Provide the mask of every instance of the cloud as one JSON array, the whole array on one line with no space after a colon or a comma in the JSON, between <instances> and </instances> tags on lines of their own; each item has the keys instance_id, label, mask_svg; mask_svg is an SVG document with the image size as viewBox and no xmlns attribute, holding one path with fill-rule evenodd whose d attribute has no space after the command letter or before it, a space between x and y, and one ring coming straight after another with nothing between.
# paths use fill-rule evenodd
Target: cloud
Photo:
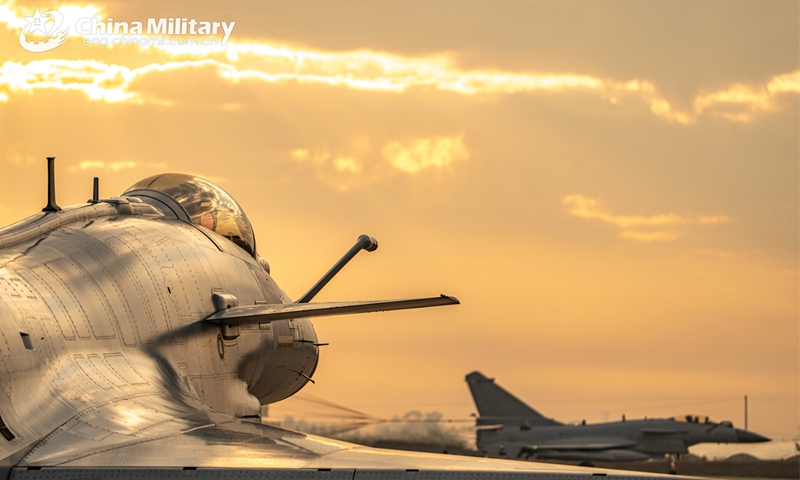
<instances>
[{"instance_id":1,"label":"cloud","mask_svg":"<svg viewBox=\"0 0 800 480\"><path fill-rule=\"evenodd\" d=\"M693 102L694 113L696 117L710 110L716 115L729 120L739 122L746 122L751 120L756 112L778 110L776 101L779 94L800 92L800 71L773 77L765 86L750 86L738 83L731 86L726 89L705 94L698 95Z\"/></svg>"},{"instance_id":2,"label":"cloud","mask_svg":"<svg viewBox=\"0 0 800 480\"><path fill-rule=\"evenodd\" d=\"M324 163L329 158L329 154L326 152L316 152L312 153L309 149L296 149L291 152L291 156L296 162L303 163L311 161L316 164Z\"/></svg>"},{"instance_id":3,"label":"cloud","mask_svg":"<svg viewBox=\"0 0 800 480\"><path fill-rule=\"evenodd\" d=\"M660 241L675 241L680 235L673 231L645 231L629 230L630 227L673 227L691 225L709 225L726 223L730 221L729 217L724 215L716 216L703 215L695 217L682 216L674 213L653 215L616 215L600 207L601 200L578 195L569 195L562 198L562 204L569 207L569 214L579 218L599 220L625 229L620 234L621 238L630 240L647 242Z\"/></svg>"},{"instance_id":4,"label":"cloud","mask_svg":"<svg viewBox=\"0 0 800 480\"><path fill-rule=\"evenodd\" d=\"M750 122L759 114L779 111L783 99L800 92L800 71L773 76L763 85L734 84L720 90L698 93L689 110L681 110L661 96L654 84L640 79L623 80L583 74L551 72L515 72L481 69L463 70L456 67L452 55L443 54L423 57L404 56L366 50L334 52L287 46L268 42L230 42L225 46L135 46L113 47L126 49L140 67L136 68L93 60L39 60L26 63L8 61L0 67L0 102L8 102L18 93L28 94L42 89L84 92L93 101L172 104L175 99L154 97L152 93L140 90L135 80L157 72L169 73L192 68L212 68L218 77L232 85L248 82L275 84L323 85L362 91L403 93L411 89L425 89L449 92L463 96L580 92L607 100L611 105L619 105L628 100L645 105L652 114L669 122L692 124L705 114L736 122ZM21 30L25 23L23 16L32 13L17 11L14 7L0 6L0 22L13 31ZM94 6L62 6L58 10L69 13L68 19L97 15L101 10ZM234 104L222 102L218 108L239 108ZM76 48L100 48L76 45Z\"/></svg>"},{"instance_id":5,"label":"cloud","mask_svg":"<svg viewBox=\"0 0 800 480\"><path fill-rule=\"evenodd\" d=\"M350 149L352 153L348 154L333 153L326 147L315 149L295 149L289 154L294 162L310 166L315 171L317 179L340 192L346 192L356 187L372 183L378 180L379 176L372 164L370 170L365 172L366 159L370 150L368 143L362 138L354 142Z\"/></svg>"},{"instance_id":6,"label":"cloud","mask_svg":"<svg viewBox=\"0 0 800 480\"><path fill-rule=\"evenodd\" d=\"M600 200L586 197L581 195L569 195L562 198L562 203L570 207L569 213L573 216L590 219L598 219L621 227L640 226L653 226L680 225L690 223L690 221L676 214L665 214L650 216L631 216L615 215L603 211L599 208Z\"/></svg>"},{"instance_id":7,"label":"cloud","mask_svg":"<svg viewBox=\"0 0 800 480\"><path fill-rule=\"evenodd\" d=\"M327 165L332 165L336 171L349 173L354 175L360 173L363 168L362 163L351 156L333 156L327 149L323 149L312 151L308 149L296 149L291 152L291 156L293 160L299 163L309 163L321 167Z\"/></svg>"},{"instance_id":8,"label":"cloud","mask_svg":"<svg viewBox=\"0 0 800 480\"><path fill-rule=\"evenodd\" d=\"M333 151L326 146L315 148L301 148L290 151L290 158L297 164L312 168L319 180L341 192L377 183L405 174L413 175L427 169L441 170L449 168L454 162L466 160L470 155L461 135L418 138L406 141L392 141L385 143L378 153L373 152L372 143L367 136L359 136L348 145Z\"/></svg>"},{"instance_id":9,"label":"cloud","mask_svg":"<svg viewBox=\"0 0 800 480\"><path fill-rule=\"evenodd\" d=\"M148 168L162 170L167 169L167 164L162 162L158 163L150 163L142 165L134 161L125 161L107 162L99 160L82 160L79 164L71 166L68 170L71 172L86 171L94 171L117 172L124 169L133 169L142 166Z\"/></svg>"},{"instance_id":10,"label":"cloud","mask_svg":"<svg viewBox=\"0 0 800 480\"><path fill-rule=\"evenodd\" d=\"M357 174L361 172L362 166L354 158L350 157L338 157L333 162L335 167L338 171L351 173L352 174Z\"/></svg>"},{"instance_id":11,"label":"cloud","mask_svg":"<svg viewBox=\"0 0 800 480\"><path fill-rule=\"evenodd\" d=\"M734 256L731 252L717 250L701 249L691 249L690 252L695 254L708 256L712 256L725 259L730 258Z\"/></svg>"},{"instance_id":12,"label":"cloud","mask_svg":"<svg viewBox=\"0 0 800 480\"><path fill-rule=\"evenodd\" d=\"M620 104L622 96L631 95L646 103L653 114L670 122L690 124L707 114L738 122L751 122L759 112L779 111L779 99L783 94L800 92L800 72L773 77L766 86L747 87L737 84L726 89L696 96L693 111L679 111L659 95L651 83L634 80L625 82L577 75L492 72L448 70L443 63L424 69L411 58L399 68L386 68L385 72L370 73L351 68L353 64L363 68L361 62L333 62L329 70L307 71L309 65L285 66L284 71L274 71L279 65L268 65L262 70L251 67L242 67L214 59L172 61L133 68L91 60L65 60L49 59L24 63L9 61L0 66L0 102L8 102L13 95L41 90L81 91L94 101L141 103L161 103L168 107L172 102L168 99L160 99L137 89L133 81L157 72L175 72L186 69L211 67L219 78L233 85L246 81L270 84L313 84L367 91L404 92L411 88L430 88L469 96L476 95L579 91L600 96L614 105ZM220 108L231 107L226 101ZM377 54L360 53L369 57Z\"/></svg>"},{"instance_id":13,"label":"cloud","mask_svg":"<svg viewBox=\"0 0 800 480\"><path fill-rule=\"evenodd\" d=\"M620 238L643 242L664 241L673 241L678 238L678 234L675 232L666 231L646 232L624 231L620 233Z\"/></svg>"},{"instance_id":14,"label":"cloud","mask_svg":"<svg viewBox=\"0 0 800 480\"><path fill-rule=\"evenodd\" d=\"M469 157L469 152L462 140L462 136L453 136L449 137L438 137L418 139L407 143L393 142L386 145L383 149L383 157L398 169L406 173L415 174L422 170L433 168L445 168L450 166L453 162L465 160Z\"/></svg>"}]
</instances>

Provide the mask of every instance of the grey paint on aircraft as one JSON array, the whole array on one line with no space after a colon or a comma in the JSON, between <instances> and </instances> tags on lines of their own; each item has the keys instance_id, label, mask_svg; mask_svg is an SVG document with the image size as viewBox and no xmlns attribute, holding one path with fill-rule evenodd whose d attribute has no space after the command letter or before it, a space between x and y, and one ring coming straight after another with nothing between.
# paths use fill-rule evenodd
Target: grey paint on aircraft
<instances>
[{"instance_id":1,"label":"grey paint on aircraft","mask_svg":"<svg viewBox=\"0 0 800 480\"><path fill-rule=\"evenodd\" d=\"M545 417L498 385L491 379L476 371L467 375L466 380L480 415L478 419L477 447L486 454L511 458L584 461L635 461L672 454L687 453L690 445L708 442L717 443L762 442L770 439L751 432L734 428L731 422L713 422L706 417L690 416L677 418L634 420L593 424L566 425Z\"/></svg>"}]
</instances>

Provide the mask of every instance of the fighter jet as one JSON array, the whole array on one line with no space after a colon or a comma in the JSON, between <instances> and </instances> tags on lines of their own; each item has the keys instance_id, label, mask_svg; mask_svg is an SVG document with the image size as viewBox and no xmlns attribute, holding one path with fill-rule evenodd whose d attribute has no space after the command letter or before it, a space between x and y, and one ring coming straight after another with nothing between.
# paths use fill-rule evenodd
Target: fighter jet
<instances>
[{"instance_id":1,"label":"fighter jet","mask_svg":"<svg viewBox=\"0 0 800 480\"><path fill-rule=\"evenodd\" d=\"M0 478L119 478L294 478L301 479L434 478L576 478L600 475L617 478L642 478L637 474L495 460L379 450L265 425L259 420L261 406L287 398L312 381L322 345L309 318L458 304L455 298L443 295L420 299L315 303L310 301L358 251L375 251L378 242L364 235L307 293L293 300L274 282L268 262L259 254L251 222L231 195L206 180L185 174L161 174L138 181L117 197L100 198L97 178L90 201L62 209L56 202L53 156L48 158L48 201L43 211L0 230Z\"/></svg>"},{"instance_id":2,"label":"fighter jet","mask_svg":"<svg viewBox=\"0 0 800 480\"><path fill-rule=\"evenodd\" d=\"M592 424L567 425L546 417L517 398L476 370L465 377L479 413L477 443L478 449L489 455L513 458L579 461L586 465L596 461L633 461L686 453L689 446L699 443L745 443L770 441L765 437L748 431L735 428L730 421L716 422L707 417L689 415L678 417L658 419L633 420Z\"/></svg>"}]
</instances>

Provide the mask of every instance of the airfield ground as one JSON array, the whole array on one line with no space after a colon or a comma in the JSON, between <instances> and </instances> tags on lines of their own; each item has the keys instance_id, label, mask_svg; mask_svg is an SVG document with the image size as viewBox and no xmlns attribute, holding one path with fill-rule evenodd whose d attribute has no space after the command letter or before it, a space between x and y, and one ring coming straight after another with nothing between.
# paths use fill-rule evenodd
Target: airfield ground
<instances>
[{"instance_id":1,"label":"airfield ground","mask_svg":"<svg viewBox=\"0 0 800 480\"><path fill-rule=\"evenodd\" d=\"M704 460L700 458L691 456L676 462L676 470L680 475L726 478L757 478L780 479L800 479L800 456L796 455L788 459L776 460L762 460L746 455L738 455L725 460ZM447 454L477 456L477 451L470 449L447 447L428 444L399 442L393 441L379 441L372 444L373 447ZM601 468L669 474L669 464L664 460L634 462L596 462L594 466Z\"/></svg>"}]
</instances>

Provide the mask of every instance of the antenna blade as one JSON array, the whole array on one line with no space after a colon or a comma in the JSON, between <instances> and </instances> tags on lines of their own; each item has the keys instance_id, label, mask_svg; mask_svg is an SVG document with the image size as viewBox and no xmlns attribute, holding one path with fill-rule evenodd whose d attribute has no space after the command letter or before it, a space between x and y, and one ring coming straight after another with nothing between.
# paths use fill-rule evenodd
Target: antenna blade
<instances>
[{"instance_id":1,"label":"antenna blade","mask_svg":"<svg viewBox=\"0 0 800 480\"><path fill-rule=\"evenodd\" d=\"M62 209L56 204L55 181L55 177L54 164L55 157L47 157L48 165L48 198L47 205L43 208L42 212L56 212Z\"/></svg>"}]
</instances>

